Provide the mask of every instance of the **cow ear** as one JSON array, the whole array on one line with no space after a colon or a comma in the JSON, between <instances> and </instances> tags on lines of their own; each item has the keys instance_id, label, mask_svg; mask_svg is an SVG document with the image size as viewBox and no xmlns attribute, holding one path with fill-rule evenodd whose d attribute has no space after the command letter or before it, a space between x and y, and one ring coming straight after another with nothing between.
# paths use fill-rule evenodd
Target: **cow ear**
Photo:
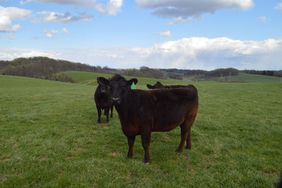
<instances>
[{"instance_id":1,"label":"cow ear","mask_svg":"<svg viewBox=\"0 0 282 188\"><path fill-rule=\"evenodd\" d=\"M137 84L138 80L135 78L131 79L133 80L134 84Z\"/></svg>"},{"instance_id":2,"label":"cow ear","mask_svg":"<svg viewBox=\"0 0 282 188\"><path fill-rule=\"evenodd\" d=\"M149 89L153 89L155 87L153 85L147 84L147 88Z\"/></svg>"},{"instance_id":3,"label":"cow ear","mask_svg":"<svg viewBox=\"0 0 282 188\"><path fill-rule=\"evenodd\" d=\"M127 81L129 85L132 85L132 83L137 84L138 80L135 78L132 79L128 81Z\"/></svg>"},{"instance_id":4,"label":"cow ear","mask_svg":"<svg viewBox=\"0 0 282 188\"><path fill-rule=\"evenodd\" d=\"M109 84L109 80L103 77L97 77L97 80L98 84L103 85L108 85Z\"/></svg>"},{"instance_id":5,"label":"cow ear","mask_svg":"<svg viewBox=\"0 0 282 188\"><path fill-rule=\"evenodd\" d=\"M163 86L163 84L161 82L157 81L156 85Z\"/></svg>"}]
</instances>

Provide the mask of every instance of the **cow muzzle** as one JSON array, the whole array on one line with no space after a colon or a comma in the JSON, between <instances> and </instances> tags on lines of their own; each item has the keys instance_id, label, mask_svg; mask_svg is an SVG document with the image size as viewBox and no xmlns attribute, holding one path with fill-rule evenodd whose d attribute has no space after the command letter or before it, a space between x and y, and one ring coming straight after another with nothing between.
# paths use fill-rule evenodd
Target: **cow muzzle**
<instances>
[{"instance_id":1,"label":"cow muzzle","mask_svg":"<svg viewBox=\"0 0 282 188\"><path fill-rule=\"evenodd\" d=\"M112 101L117 104L121 103L120 102L120 98L118 97L112 97Z\"/></svg>"}]
</instances>

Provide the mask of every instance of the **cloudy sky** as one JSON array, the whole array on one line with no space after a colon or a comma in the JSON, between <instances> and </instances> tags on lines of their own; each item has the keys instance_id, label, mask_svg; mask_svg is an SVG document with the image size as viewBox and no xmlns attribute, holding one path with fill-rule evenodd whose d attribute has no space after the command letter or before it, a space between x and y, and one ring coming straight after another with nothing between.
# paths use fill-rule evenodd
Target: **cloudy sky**
<instances>
[{"instance_id":1,"label":"cloudy sky","mask_svg":"<svg viewBox=\"0 0 282 188\"><path fill-rule=\"evenodd\" d=\"M282 0L152 0L11 0L0 0L0 60L11 60L18 57L47 56L52 58L69 60L94 65L106 66L118 68L138 68L142 66L148 66L154 68L169 68L202 69L210 70L217 68L232 67L240 69L270 69L277 70L282 68Z\"/></svg>"}]
</instances>

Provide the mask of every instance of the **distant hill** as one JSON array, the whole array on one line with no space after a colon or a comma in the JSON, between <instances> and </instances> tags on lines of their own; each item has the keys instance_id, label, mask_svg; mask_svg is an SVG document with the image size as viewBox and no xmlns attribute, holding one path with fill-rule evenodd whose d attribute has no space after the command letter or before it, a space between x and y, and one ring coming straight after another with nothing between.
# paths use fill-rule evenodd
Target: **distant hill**
<instances>
[{"instance_id":1,"label":"distant hill","mask_svg":"<svg viewBox=\"0 0 282 188\"><path fill-rule=\"evenodd\" d=\"M9 65L9 61L0 61L0 72L1 70L2 69L8 66Z\"/></svg>"},{"instance_id":2,"label":"distant hill","mask_svg":"<svg viewBox=\"0 0 282 188\"><path fill-rule=\"evenodd\" d=\"M53 80L68 82L77 82L71 76L65 73L67 71L74 71L93 72L100 73L117 74L115 73L131 76L145 77L159 79L165 79L169 78L181 80L183 79L198 80L226 80L239 81L236 79L243 76L241 75L254 74L261 75L278 77L282 77L282 71L272 71L266 70L262 71L252 70L243 70L243 71L232 68L228 68L216 69L211 71L201 70L173 69L154 69L147 67L143 66L138 69L114 69L107 67L94 66L62 60L58 60L45 57L34 57L30 58L18 58L14 60L10 61L0 61L0 74L7 75L13 75L30 77ZM254 75L252 78L256 78ZM241 81L245 79L239 79Z\"/></svg>"},{"instance_id":3,"label":"distant hill","mask_svg":"<svg viewBox=\"0 0 282 188\"><path fill-rule=\"evenodd\" d=\"M66 76L68 75L63 75L61 72L72 70L79 71L94 71L95 67L79 63L76 63L63 60L57 60L45 57L33 57L31 58L20 58L10 61L0 61L0 73L4 75L12 75L32 77L46 79L65 81L72 81L71 79Z\"/></svg>"}]
</instances>

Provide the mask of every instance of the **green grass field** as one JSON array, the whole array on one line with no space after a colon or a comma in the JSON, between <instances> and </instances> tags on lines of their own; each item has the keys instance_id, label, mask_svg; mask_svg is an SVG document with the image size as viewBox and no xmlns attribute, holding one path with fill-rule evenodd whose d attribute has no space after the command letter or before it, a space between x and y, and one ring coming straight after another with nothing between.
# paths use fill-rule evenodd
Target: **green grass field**
<instances>
[{"instance_id":1,"label":"green grass field","mask_svg":"<svg viewBox=\"0 0 282 188\"><path fill-rule=\"evenodd\" d=\"M99 76L102 76L106 78L109 78L113 75L108 74L98 73L85 72L79 71L67 71L63 73L65 74L74 80L75 83L79 83L80 84L96 86L97 84L96 78ZM138 88L143 88L143 89L147 88L146 85L148 83L154 84L156 81L160 81L167 84L185 84L190 83L192 82L181 81L183 80L178 80L166 79L166 80L151 78L139 77L138 80ZM129 78L131 78L132 77L126 76L124 77Z\"/></svg>"},{"instance_id":2,"label":"green grass field","mask_svg":"<svg viewBox=\"0 0 282 188\"><path fill-rule=\"evenodd\" d=\"M167 133L153 133L150 151L152 160L150 165L143 165L143 151L139 136L136 140L133 159L126 159L127 147L127 141L121 130L116 111L108 126L103 123L100 127L97 123L97 113L93 99L96 83L95 79L98 74L77 72L68 72L78 83L72 84L20 77L0 76L0 187L167 187L274 187L279 178L282 166L282 82L230 83L205 81L194 83L199 90L200 109L197 119L192 129L192 151L185 151L181 156L174 153L180 141L180 132L179 128ZM155 79L141 78L137 88L145 88L145 83L154 83ZM175 83L189 84L183 81L164 80L163 83L171 84Z\"/></svg>"},{"instance_id":3,"label":"green grass field","mask_svg":"<svg viewBox=\"0 0 282 188\"><path fill-rule=\"evenodd\" d=\"M239 73L239 75L233 76L229 76L225 78L219 78L216 80L221 81L235 82L250 83L282 83L282 78L280 77L271 76L257 75L253 74Z\"/></svg>"}]
</instances>

